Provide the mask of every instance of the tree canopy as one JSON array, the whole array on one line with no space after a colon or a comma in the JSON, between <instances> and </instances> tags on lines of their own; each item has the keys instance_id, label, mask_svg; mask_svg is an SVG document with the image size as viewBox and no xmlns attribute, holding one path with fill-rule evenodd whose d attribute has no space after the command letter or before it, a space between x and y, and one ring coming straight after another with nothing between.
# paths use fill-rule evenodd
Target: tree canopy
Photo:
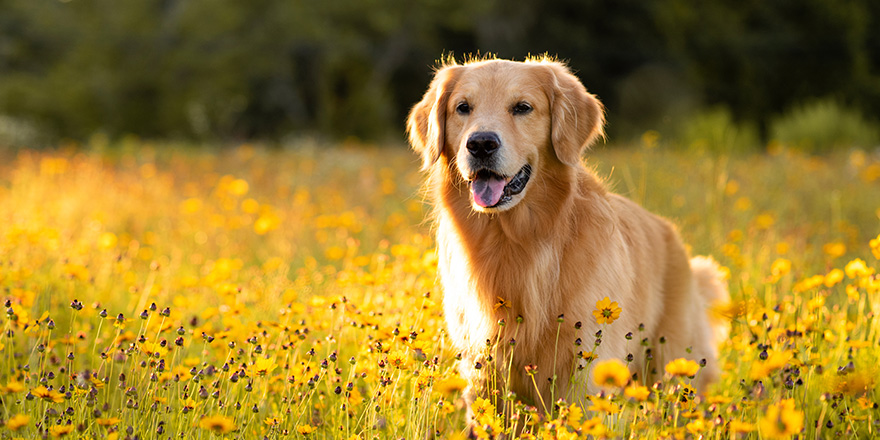
<instances>
[{"instance_id":1,"label":"tree canopy","mask_svg":"<svg viewBox=\"0 0 880 440\"><path fill-rule=\"evenodd\" d=\"M725 105L736 119L761 124L787 108L814 97L833 98L873 115L880 114L880 13L880 2L869 0L716 0L700 2L681 0L492 0L476 2L469 0L254 0L246 2L227 0L150 1L78 0L60 1L0 0L0 114L33 124L52 136L82 138L98 131L113 135L226 139L268 139L305 133L332 138L356 137L368 140L402 138L404 116L428 85L435 62L446 54L493 53L513 60L544 52L567 61L591 92L600 96L608 109L612 133L626 134L670 123L703 106Z\"/></svg>"}]
</instances>

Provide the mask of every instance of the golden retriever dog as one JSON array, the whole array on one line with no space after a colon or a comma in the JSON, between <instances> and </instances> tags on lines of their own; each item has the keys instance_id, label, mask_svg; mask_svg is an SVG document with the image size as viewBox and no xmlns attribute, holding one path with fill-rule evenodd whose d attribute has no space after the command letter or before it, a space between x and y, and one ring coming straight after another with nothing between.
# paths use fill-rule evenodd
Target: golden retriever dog
<instances>
[{"instance_id":1,"label":"golden retriever dog","mask_svg":"<svg viewBox=\"0 0 880 440\"><path fill-rule=\"evenodd\" d=\"M690 259L674 226L623 197L610 193L597 176L582 164L581 156L590 144L603 135L604 113L602 105L562 63L544 58L520 62L491 59L458 64L449 61L438 70L422 100L414 106L408 118L409 139L414 149L422 155L429 197L433 204L445 316L452 345L461 353L460 372L470 383L465 395L469 409L476 396L491 397L500 411L501 398L508 392L545 410L557 399L581 400L598 389L589 376L591 359L633 359L627 363L633 376L643 382L663 374L664 363L680 357L704 362L694 382L700 390L719 376L716 344L724 330L711 321L707 308L728 295L715 261L701 257ZM606 296L623 310L616 321L600 325L592 313Z\"/></svg>"}]
</instances>

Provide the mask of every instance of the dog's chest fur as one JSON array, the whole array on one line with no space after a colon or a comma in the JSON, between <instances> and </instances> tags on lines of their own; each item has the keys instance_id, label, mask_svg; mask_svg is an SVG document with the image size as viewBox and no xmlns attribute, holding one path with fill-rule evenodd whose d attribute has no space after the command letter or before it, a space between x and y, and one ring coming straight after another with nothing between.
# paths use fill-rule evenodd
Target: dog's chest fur
<instances>
[{"instance_id":1,"label":"dog's chest fur","mask_svg":"<svg viewBox=\"0 0 880 440\"><path fill-rule=\"evenodd\" d=\"M592 331L592 308L596 301L614 291L631 288L631 271L619 266L621 260L602 258L607 251L624 256L627 251L613 248L626 248L619 232L612 229L609 219L575 211L574 207L606 202L602 188L587 175L560 175L553 181L545 180L529 195L542 202L537 208L524 205L498 216L474 214L460 187L449 181L444 182L446 191L437 198L444 208L437 211L437 235L440 273L444 290L444 308L451 338L456 348L473 357L486 347L486 342L507 344L511 338L516 338L517 352L524 358L547 349L546 345L563 338L566 348L577 336L571 327L575 321L584 321L584 331ZM557 338L557 317L564 313L569 323ZM586 248L571 249L569 243L587 244ZM588 237L577 236L587 231L603 231ZM503 318L505 326L498 325Z\"/></svg>"},{"instance_id":2,"label":"dog's chest fur","mask_svg":"<svg viewBox=\"0 0 880 440\"><path fill-rule=\"evenodd\" d=\"M485 347L487 339L493 344L498 339L505 343L517 333L524 350L529 350L535 344L550 318L551 310L556 309L558 301L551 293L558 288L559 258L548 246L536 246L528 251L513 243L498 243L491 239L484 240L485 244L474 251L482 254L472 259L452 221L441 221L438 230L439 267L444 290L444 307L452 338L458 348L467 351L474 355ZM515 332L518 324L531 330ZM503 318L505 326L498 325ZM518 317L522 323L516 323Z\"/></svg>"}]
</instances>

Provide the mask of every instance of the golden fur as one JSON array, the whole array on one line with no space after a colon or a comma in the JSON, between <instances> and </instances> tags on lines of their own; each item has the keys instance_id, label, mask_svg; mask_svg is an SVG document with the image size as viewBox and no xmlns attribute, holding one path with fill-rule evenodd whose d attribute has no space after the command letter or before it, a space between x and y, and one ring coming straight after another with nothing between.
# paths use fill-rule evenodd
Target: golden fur
<instances>
[{"instance_id":1,"label":"golden fur","mask_svg":"<svg viewBox=\"0 0 880 440\"><path fill-rule=\"evenodd\" d=\"M596 350L599 359L634 357L629 369L642 380L650 380L650 369L661 370L667 361L680 357L708 362L696 379L702 388L717 377L716 338L721 337L710 322L706 307L727 297L726 288L712 259L689 257L674 227L667 221L606 190L598 178L581 164L581 153L603 133L604 114L602 105L563 64L543 58L524 62L481 60L459 65L449 63L438 70L427 92L409 115L408 128L411 146L423 156L429 196L433 202L445 315L452 344L463 354L459 369L471 385L465 396L469 405L476 395L491 396L491 389L509 389L536 405L551 405L551 396L578 399L595 388L577 351L592 351L596 332L602 328L602 343ZM496 207L483 206L497 199L497 194L478 204L474 189L482 168L490 169L498 186L527 165L532 173L524 189ZM490 159L475 159L468 142L476 132L496 134L500 144ZM618 320L609 325L599 326L592 313L598 301L607 296L623 309ZM511 367L474 368L477 361L486 366L487 341L506 348L515 337L514 351L497 351L497 358L512 356ZM645 348L639 344L644 337L649 341L654 362L646 362ZM534 386L524 367L537 366ZM573 344L578 337L584 342L580 348ZM556 376L555 388L549 379ZM561 325L556 318L565 315Z\"/></svg>"}]
</instances>

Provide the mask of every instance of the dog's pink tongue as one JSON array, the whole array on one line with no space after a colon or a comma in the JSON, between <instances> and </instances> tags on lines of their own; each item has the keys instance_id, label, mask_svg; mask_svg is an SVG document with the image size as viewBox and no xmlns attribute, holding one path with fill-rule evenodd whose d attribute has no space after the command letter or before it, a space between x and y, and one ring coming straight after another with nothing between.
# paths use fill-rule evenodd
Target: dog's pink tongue
<instances>
[{"instance_id":1,"label":"dog's pink tongue","mask_svg":"<svg viewBox=\"0 0 880 440\"><path fill-rule=\"evenodd\" d=\"M471 185L471 189L474 200L479 206L486 207L490 207L496 205L500 200L502 196L504 188L507 182L503 179L497 176L481 177L473 181Z\"/></svg>"}]
</instances>

